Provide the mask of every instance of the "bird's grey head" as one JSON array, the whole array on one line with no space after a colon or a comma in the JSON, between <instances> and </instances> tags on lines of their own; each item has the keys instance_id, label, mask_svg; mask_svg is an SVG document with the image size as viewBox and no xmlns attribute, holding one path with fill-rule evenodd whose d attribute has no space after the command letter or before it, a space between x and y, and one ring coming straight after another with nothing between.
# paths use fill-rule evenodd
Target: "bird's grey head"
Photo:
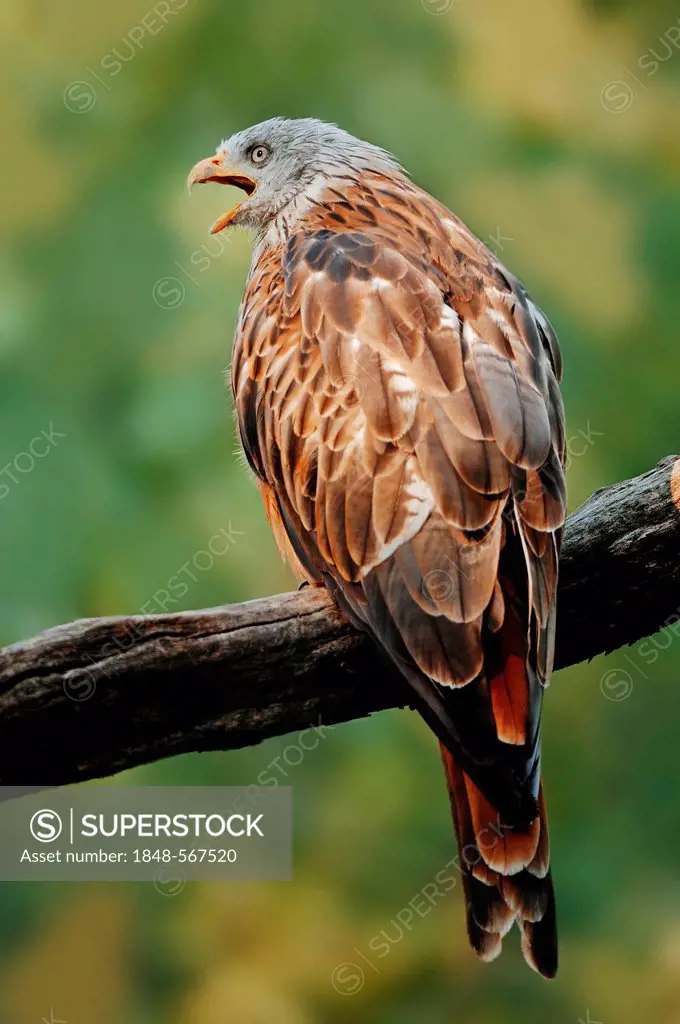
<instances>
[{"instance_id":1,"label":"bird's grey head","mask_svg":"<svg viewBox=\"0 0 680 1024\"><path fill-rule=\"evenodd\" d=\"M212 181L239 186L247 193L247 198L213 225L211 232L215 233L232 224L258 228L263 228L296 198L307 195L313 196L315 189L335 178L357 176L372 171L391 173L399 169L399 165L389 153L371 144L360 140L334 125L314 119L290 120L276 117L236 133L221 142L214 156L201 161L190 172L188 185Z\"/></svg>"}]
</instances>

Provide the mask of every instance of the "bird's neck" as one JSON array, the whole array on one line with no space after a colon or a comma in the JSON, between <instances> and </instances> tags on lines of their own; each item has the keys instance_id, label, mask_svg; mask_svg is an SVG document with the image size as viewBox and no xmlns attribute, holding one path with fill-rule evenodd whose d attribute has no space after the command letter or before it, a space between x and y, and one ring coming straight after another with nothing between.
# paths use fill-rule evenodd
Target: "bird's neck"
<instances>
[{"instance_id":1,"label":"bird's neck","mask_svg":"<svg viewBox=\"0 0 680 1024\"><path fill-rule=\"evenodd\" d=\"M271 217L258 229L254 255L255 261L266 249L283 246L291 235L301 230L332 226L339 231L343 231L343 222L347 223L345 230L358 227L350 224L352 217L347 218L347 210L352 207L356 216L356 206L370 196L375 198L381 185L389 184L391 188L399 190L403 187L409 194L414 192L413 183L403 174L394 172L387 178L382 170L359 169L348 166L335 174L318 173L305 188L296 193ZM330 224L323 222L332 214Z\"/></svg>"}]
</instances>

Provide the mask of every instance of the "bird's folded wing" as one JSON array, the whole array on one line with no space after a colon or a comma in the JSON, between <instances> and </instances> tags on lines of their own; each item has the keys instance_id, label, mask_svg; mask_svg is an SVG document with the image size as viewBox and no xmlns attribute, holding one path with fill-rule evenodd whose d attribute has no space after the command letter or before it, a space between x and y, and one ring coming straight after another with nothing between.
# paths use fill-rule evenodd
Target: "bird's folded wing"
<instances>
[{"instance_id":1,"label":"bird's folded wing","mask_svg":"<svg viewBox=\"0 0 680 1024\"><path fill-rule=\"evenodd\" d=\"M274 491L288 538L309 574L334 581L348 609L377 637L419 691L432 724L491 800L492 775L483 768L499 761L498 745L517 747L513 769L537 795L537 744L541 686L551 669L558 546L565 513L563 412L558 387L559 361L553 330L517 281L500 268L478 242L477 260L445 246L429 264L427 252L400 250L367 233L319 231L290 238L283 259L285 287L261 309L245 301L233 380L244 448L259 477ZM518 656L516 630L528 636L530 671L493 675L494 665Z\"/></svg>"}]
</instances>

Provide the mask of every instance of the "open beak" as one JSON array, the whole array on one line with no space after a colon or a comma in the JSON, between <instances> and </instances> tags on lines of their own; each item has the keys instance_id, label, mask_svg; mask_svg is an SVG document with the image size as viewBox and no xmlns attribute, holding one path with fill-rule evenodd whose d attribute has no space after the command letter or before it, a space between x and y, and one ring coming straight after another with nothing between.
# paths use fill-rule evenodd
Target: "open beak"
<instances>
[{"instance_id":1,"label":"open beak","mask_svg":"<svg viewBox=\"0 0 680 1024\"><path fill-rule=\"evenodd\" d=\"M188 176L187 185L189 189L195 184L214 182L238 187L247 193L247 197L252 196L256 190L257 182L252 178L239 172L232 171L225 167L223 163L226 153L201 160L193 167ZM219 218L211 227L210 233L215 234L227 227L231 222L243 203L239 203L231 210Z\"/></svg>"}]
</instances>

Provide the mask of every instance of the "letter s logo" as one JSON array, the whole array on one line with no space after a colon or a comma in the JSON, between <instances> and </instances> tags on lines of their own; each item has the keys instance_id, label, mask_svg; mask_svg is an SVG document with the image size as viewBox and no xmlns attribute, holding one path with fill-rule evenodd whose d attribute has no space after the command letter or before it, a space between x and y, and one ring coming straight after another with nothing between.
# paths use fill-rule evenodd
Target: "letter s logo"
<instances>
[{"instance_id":1,"label":"letter s logo","mask_svg":"<svg viewBox=\"0 0 680 1024\"><path fill-rule=\"evenodd\" d=\"M33 815L30 822L30 830L33 837L40 842L46 843L55 841L60 836L63 829L63 824L61 818L55 811L48 809L42 809Z\"/></svg>"}]
</instances>

